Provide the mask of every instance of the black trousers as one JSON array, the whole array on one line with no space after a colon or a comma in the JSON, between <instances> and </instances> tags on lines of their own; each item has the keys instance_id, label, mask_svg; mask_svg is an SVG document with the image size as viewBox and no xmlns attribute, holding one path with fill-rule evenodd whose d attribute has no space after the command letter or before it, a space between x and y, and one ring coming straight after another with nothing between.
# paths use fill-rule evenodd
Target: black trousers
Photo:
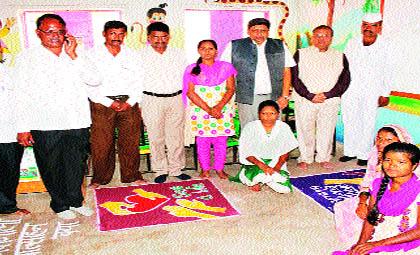
<instances>
[{"instance_id":1,"label":"black trousers","mask_svg":"<svg viewBox=\"0 0 420 255\"><path fill-rule=\"evenodd\" d=\"M75 207L82 207L83 199L81 188L83 181L89 145L89 131L87 127L82 129L44 131L31 131L34 141L34 152L37 164L43 181L51 197L51 201L50 206L54 212L58 213L69 209L70 206Z\"/></svg>"},{"instance_id":2,"label":"black trousers","mask_svg":"<svg viewBox=\"0 0 420 255\"><path fill-rule=\"evenodd\" d=\"M0 213L4 214L13 213L18 210L17 206L16 197L16 189L18 185L19 181L20 173L20 165L23 154L24 148L16 142L14 143L0 143Z\"/></svg>"}]
</instances>

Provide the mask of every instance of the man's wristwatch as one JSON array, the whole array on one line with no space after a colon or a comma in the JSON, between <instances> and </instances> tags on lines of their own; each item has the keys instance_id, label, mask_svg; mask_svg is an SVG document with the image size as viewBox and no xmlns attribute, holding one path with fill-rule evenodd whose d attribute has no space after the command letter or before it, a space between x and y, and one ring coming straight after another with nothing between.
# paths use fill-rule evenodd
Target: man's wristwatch
<instances>
[{"instance_id":1,"label":"man's wristwatch","mask_svg":"<svg viewBox=\"0 0 420 255\"><path fill-rule=\"evenodd\" d=\"M290 96L281 96L287 100L290 100Z\"/></svg>"}]
</instances>

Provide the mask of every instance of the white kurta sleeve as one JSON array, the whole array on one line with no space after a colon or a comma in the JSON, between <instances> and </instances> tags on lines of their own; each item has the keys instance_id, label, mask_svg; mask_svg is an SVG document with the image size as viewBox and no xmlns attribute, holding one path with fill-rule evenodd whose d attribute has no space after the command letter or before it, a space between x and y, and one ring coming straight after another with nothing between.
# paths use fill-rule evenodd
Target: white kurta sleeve
<instances>
[{"instance_id":1,"label":"white kurta sleeve","mask_svg":"<svg viewBox=\"0 0 420 255\"><path fill-rule=\"evenodd\" d=\"M80 77L85 84L91 86L99 86L102 80L102 78L96 66L93 61L91 61L89 57L88 57L84 54L79 54L79 55L76 59L72 61L73 65L76 67Z\"/></svg>"},{"instance_id":2,"label":"white kurta sleeve","mask_svg":"<svg viewBox=\"0 0 420 255\"><path fill-rule=\"evenodd\" d=\"M132 65L139 67L135 70L133 79L130 84L130 89L129 98L126 102L132 106L134 106L137 102L140 106L143 96L143 87L144 89L143 82L144 78L143 63L139 60L132 60L136 62Z\"/></svg>"}]
</instances>

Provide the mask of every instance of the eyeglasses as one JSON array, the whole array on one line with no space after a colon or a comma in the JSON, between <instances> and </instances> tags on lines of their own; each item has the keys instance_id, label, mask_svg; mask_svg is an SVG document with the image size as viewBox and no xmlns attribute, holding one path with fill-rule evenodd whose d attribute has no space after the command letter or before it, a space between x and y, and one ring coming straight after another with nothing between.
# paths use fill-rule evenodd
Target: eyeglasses
<instances>
[{"instance_id":1,"label":"eyeglasses","mask_svg":"<svg viewBox=\"0 0 420 255\"><path fill-rule=\"evenodd\" d=\"M65 30L59 30L55 31L51 30L46 31L39 29L37 29L41 32L49 36L56 34L61 36L66 34L67 31Z\"/></svg>"}]
</instances>

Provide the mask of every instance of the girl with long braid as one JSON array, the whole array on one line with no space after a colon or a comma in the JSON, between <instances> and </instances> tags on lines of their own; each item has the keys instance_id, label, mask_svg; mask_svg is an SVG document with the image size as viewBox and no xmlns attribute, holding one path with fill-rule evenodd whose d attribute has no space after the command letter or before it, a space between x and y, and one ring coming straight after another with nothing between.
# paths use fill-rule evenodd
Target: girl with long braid
<instances>
[{"instance_id":1,"label":"girl with long braid","mask_svg":"<svg viewBox=\"0 0 420 255\"><path fill-rule=\"evenodd\" d=\"M414 173L414 171L418 165L420 157L420 149L412 144L396 142L389 145L384 148L382 166L385 176L374 181L368 207L369 213L363 225L359 239L356 244L352 246L350 250L343 252L334 252L333 255L361 255L388 252L393 254L410 251L413 251L420 246L420 181Z\"/></svg>"},{"instance_id":2,"label":"girl with long braid","mask_svg":"<svg viewBox=\"0 0 420 255\"><path fill-rule=\"evenodd\" d=\"M382 155L384 147L394 142L399 142L412 143L413 141L411 136L406 129L398 125L393 124L391 125L386 125L379 129L376 136L374 145L368 157L368 164L365 175L361 184L359 196L349 198L339 202L334 205L334 215L336 223L336 228L338 237L341 242L347 245L354 244L357 240L357 234L360 233L363 223L367 216L368 212L368 203L373 181L378 178L383 177L382 164Z\"/></svg>"},{"instance_id":3,"label":"girl with long braid","mask_svg":"<svg viewBox=\"0 0 420 255\"><path fill-rule=\"evenodd\" d=\"M191 132L196 138L197 152L200 165L202 169L201 177L206 178L210 178L210 170L215 170L218 176L222 179L227 179L227 174L223 171L226 158L227 138L235 134L233 119L235 113L233 100L231 100L235 91L235 82L234 78L237 73L233 65L227 62L215 60L218 54L216 41L210 40L201 40L198 45L198 52L200 56L196 63L187 67L184 76L184 98L188 96L190 109L188 118L191 125ZM211 165L211 146L213 146L214 152L214 163Z\"/></svg>"}]
</instances>

